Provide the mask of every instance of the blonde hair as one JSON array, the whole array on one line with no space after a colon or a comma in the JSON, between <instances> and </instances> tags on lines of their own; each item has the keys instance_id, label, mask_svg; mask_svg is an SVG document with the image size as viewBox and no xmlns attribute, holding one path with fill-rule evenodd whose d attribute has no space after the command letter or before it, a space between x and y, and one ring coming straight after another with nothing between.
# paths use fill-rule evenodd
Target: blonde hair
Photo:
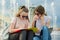
<instances>
[{"instance_id":1,"label":"blonde hair","mask_svg":"<svg viewBox=\"0 0 60 40\"><path fill-rule=\"evenodd\" d=\"M28 13L28 9L24 6L21 6L19 9L17 15L16 13L16 17L20 17L21 12L23 12L23 11L27 13Z\"/></svg>"}]
</instances>

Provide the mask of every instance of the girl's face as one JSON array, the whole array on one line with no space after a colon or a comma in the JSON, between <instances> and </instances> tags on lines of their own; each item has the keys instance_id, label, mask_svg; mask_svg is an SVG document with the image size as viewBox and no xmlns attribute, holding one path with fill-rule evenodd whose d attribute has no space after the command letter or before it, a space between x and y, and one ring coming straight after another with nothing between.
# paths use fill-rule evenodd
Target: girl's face
<instances>
[{"instance_id":1,"label":"girl's face","mask_svg":"<svg viewBox=\"0 0 60 40\"><path fill-rule=\"evenodd\" d=\"M24 19L28 19L28 13L24 12L23 11L20 15L21 18Z\"/></svg>"},{"instance_id":2,"label":"girl's face","mask_svg":"<svg viewBox=\"0 0 60 40\"><path fill-rule=\"evenodd\" d=\"M41 17L41 14L36 11L35 10L35 15L38 15L36 16Z\"/></svg>"}]
</instances>

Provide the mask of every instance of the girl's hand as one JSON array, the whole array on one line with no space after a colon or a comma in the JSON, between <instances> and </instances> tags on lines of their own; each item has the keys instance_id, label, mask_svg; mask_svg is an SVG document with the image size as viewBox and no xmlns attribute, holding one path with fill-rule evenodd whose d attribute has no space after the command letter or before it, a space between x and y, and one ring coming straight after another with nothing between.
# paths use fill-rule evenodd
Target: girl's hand
<instances>
[{"instance_id":1,"label":"girl's hand","mask_svg":"<svg viewBox=\"0 0 60 40\"><path fill-rule=\"evenodd\" d=\"M33 28L35 24L35 20L36 22L39 18L36 14L33 18L32 25Z\"/></svg>"},{"instance_id":2,"label":"girl's hand","mask_svg":"<svg viewBox=\"0 0 60 40\"><path fill-rule=\"evenodd\" d=\"M39 18L36 14L33 18L34 21L38 20Z\"/></svg>"},{"instance_id":3,"label":"girl's hand","mask_svg":"<svg viewBox=\"0 0 60 40\"><path fill-rule=\"evenodd\" d=\"M38 28L36 32L40 32L40 30Z\"/></svg>"}]
</instances>

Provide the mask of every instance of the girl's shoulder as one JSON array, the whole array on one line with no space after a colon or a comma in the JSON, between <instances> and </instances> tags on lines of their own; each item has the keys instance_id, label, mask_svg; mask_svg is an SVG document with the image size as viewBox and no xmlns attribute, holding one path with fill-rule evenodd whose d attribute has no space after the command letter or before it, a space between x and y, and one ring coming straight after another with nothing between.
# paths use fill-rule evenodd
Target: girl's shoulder
<instances>
[{"instance_id":1,"label":"girl's shoulder","mask_svg":"<svg viewBox=\"0 0 60 40\"><path fill-rule=\"evenodd\" d=\"M11 22L15 22L18 18L19 17L13 17L11 21Z\"/></svg>"}]
</instances>

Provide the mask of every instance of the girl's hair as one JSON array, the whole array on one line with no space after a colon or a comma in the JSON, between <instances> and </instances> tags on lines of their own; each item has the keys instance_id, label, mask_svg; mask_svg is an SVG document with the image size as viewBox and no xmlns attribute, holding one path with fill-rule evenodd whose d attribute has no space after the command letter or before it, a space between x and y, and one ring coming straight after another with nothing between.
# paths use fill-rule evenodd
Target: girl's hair
<instances>
[{"instance_id":1,"label":"girl's hair","mask_svg":"<svg viewBox=\"0 0 60 40\"><path fill-rule=\"evenodd\" d=\"M16 13L16 17L20 17L21 12L25 12L28 13L29 12L28 8L24 7L26 6L21 6L19 9L17 15ZM29 17L28 20L29 22Z\"/></svg>"},{"instance_id":2,"label":"girl's hair","mask_svg":"<svg viewBox=\"0 0 60 40\"><path fill-rule=\"evenodd\" d=\"M20 17L21 12L23 12L23 11L27 13L28 13L29 10L27 10L29 9L24 6L21 6L19 9L17 15L16 13L16 17Z\"/></svg>"},{"instance_id":3,"label":"girl's hair","mask_svg":"<svg viewBox=\"0 0 60 40\"><path fill-rule=\"evenodd\" d=\"M45 10L43 6L39 5L39 6L35 8L34 12L34 14L36 10L39 14L43 15L44 14L45 16Z\"/></svg>"}]
</instances>

